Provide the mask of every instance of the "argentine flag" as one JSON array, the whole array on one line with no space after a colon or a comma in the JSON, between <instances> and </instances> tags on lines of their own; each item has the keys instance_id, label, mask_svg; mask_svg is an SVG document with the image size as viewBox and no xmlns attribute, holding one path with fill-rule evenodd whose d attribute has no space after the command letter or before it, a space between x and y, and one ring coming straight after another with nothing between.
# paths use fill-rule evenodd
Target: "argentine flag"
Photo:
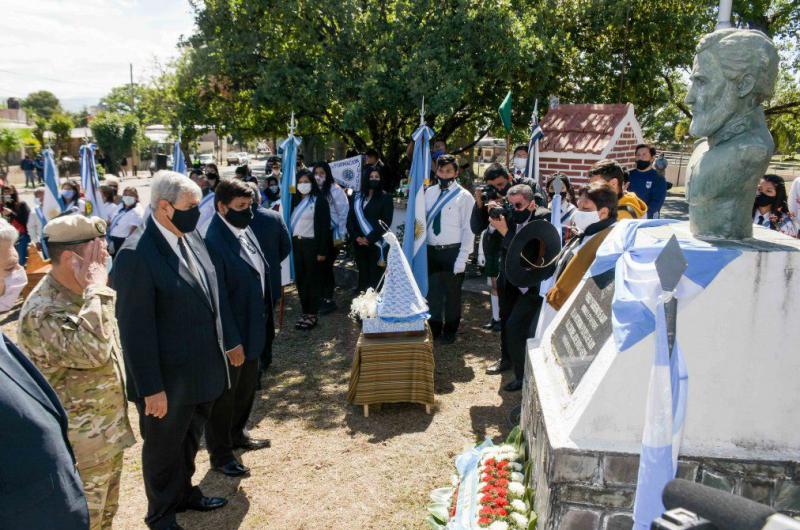
<instances>
[{"instance_id":1,"label":"argentine flag","mask_svg":"<svg viewBox=\"0 0 800 530\"><path fill-rule=\"evenodd\" d=\"M296 167L297 151L299 146L302 142L301 138L295 136L291 132L288 137L280 146L283 151L281 187L280 195L281 207L281 212L287 227L291 227L292 200L296 187ZM282 286L291 283L294 279L293 250L283 263L281 267L282 273Z\"/></svg>"},{"instance_id":2,"label":"argentine flag","mask_svg":"<svg viewBox=\"0 0 800 530\"><path fill-rule=\"evenodd\" d=\"M64 208L64 204L60 196L58 171L53 156L53 150L48 148L43 151L44 161L44 196L42 208L46 220L53 219L62 213Z\"/></svg>"},{"instance_id":3,"label":"argentine flag","mask_svg":"<svg viewBox=\"0 0 800 530\"><path fill-rule=\"evenodd\" d=\"M409 188L408 203L403 240L403 251L411 267L415 279L423 296L427 296L428 284L426 234L426 212L424 191L424 182L429 178L431 167L430 139L435 135L432 130L423 123L413 134L414 148L409 180Z\"/></svg>"},{"instance_id":4,"label":"argentine flag","mask_svg":"<svg viewBox=\"0 0 800 530\"><path fill-rule=\"evenodd\" d=\"M173 153L173 171L182 174L186 175L186 164L184 156L182 152L180 144L180 140L176 140L174 144Z\"/></svg>"},{"instance_id":5,"label":"argentine flag","mask_svg":"<svg viewBox=\"0 0 800 530\"><path fill-rule=\"evenodd\" d=\"M534 183L541 188L544 188L544 182L541 182L539 150L539 142L545 136L538 122L538 101L537 99L532 116L531 127L531 132L528 144L528 160L525 173L527 178L533 180Z\"/></svg>"},{"instance_id":6,"label":"argentine flag","mask_svg":"<svg viewBox=\"0 0 800 530\"><path fill-rule=\"evenodd\" d=\"M84 193L85 207L85 212L81 212L88 216L96 216L106 220L104 205L101 194L99 190L99 182L96 169L95 158L94 152L96 147L94 144L83 144L80 149L80 166L81 184Z\"/></svg>"}]
</instances>

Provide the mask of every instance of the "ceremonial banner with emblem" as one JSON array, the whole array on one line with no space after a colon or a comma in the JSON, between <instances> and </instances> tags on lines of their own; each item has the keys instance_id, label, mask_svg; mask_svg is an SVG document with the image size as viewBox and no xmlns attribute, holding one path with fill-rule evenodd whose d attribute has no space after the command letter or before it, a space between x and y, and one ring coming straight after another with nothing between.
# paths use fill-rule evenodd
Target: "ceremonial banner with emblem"
<instances>
[{"instance_id":1,"label":"ceremonial banner with emblem","mask_svg":"<svg viewBox=\"0 0 800 530\"><path fill-rule=\"evenodd\" d=\"M53 150L48 148L43 151L44 159L44 189L43 212L46 220L53 219L62 213L64 208L64 204L60 196L59 187L59 179L58 170L53 157Z\"/></svg>"},{"instance_id":2,"label":"ceremonial banner with emblem","mask_svg":"<svg viewBox=\"0 0 800 530\"><path fill-rule=\"evenodd\" d=\"M88 216L96 216L106 220L104 205L100 191L95 161L95 153L96 146L93 144L86 144L81 146L80 151L81 154L80 163L81 185L83 189L85 202L85 212L81 212Z\"/></svg>"},{"instance_id":3,"label":"ceremonial banner with emblem","mask_svg":"<svg viewBox=\"0 0 800 530\"><path fill-rule=\"evenodd\" d=\"M361 191L362 156L358 155L346 159L334 161L330 163L331 172L334 179L340 186L358 191Z\"/></svg>"},{"instance_id":4,"label":"ceremonial banner with emblem","mask_svg":"<svg viewBox=\"0 0 800 530\"><path fill-rule=\"evenodd\" d=\"M415 279L423 296L427 295L428 287L426 234L426 213L424 191L424 184L430 175L432 161L430 150L430 140L433 136L433 131L423 123L412 136L415 142L409 180L409 192L403 240L403 251L410 265Z\"/></svg>"}]
</instances>

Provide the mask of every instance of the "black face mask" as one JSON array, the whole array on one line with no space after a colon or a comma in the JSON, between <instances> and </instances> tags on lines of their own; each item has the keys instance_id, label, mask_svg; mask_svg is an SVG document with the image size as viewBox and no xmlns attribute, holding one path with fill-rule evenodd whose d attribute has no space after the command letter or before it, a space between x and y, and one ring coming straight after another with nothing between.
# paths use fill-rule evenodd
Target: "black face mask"
<instances>
[{"instance_id":1,"label":"black face mask","mask_svg":"<svg viewBox=\"0 0 800 530\"><path fill-rule=\"evenodd\" d=\"M227 221L233 226L240 229L244 229L248 227L254 216L253 214L253 210L249 208L242 210L235 210L230 207L224 216Z\"/></svg>"},{"instance_id":2,"label":"black face mask","mask_svg":"<svg viewBox=\"0 0 800 530\"><path fill-rule=\"evenodd\" d=\"M637 169L641 170L645 170L649 167L651 163L648 161L638 160L637 159L636 164Z\"/></svg>"},{"instance_id":3,"label":"black face mask","mask_svg":"<svg viewBox=\"0 0 800 530\"><path fill-rule=\"evenodd\" d=\"M368 184L369 189L373 190L377 190L381 189L381 181L377 180L370 180L369 179Z\"/></svg>"},{"instance_id":4,"label":"black face mask","mask_svg":"<svg viewBox=\"0 0 800 530\"><path fill-rule=\"evenodd\" d=\"M454 180L455 179L445 179L439 178L438 182L441 190L447 190Z\"/></svg>"},{"instance_id":5,"label":"black face mask","mask_svg":"<svg viewBox=\"0 0 800 530\"><path fill-rule=\"evenodd\" d=\"M272 186L269 186L265 191L265 193L267 197L270 201L274 201L278 199L280 195L280 191L279 187L277 190L271 190Z\"/></svg>"},{"instance_id":6,"label":"black face mask","mask_svg":"<svg viewBox=\"0 0 800 530\"><path fill-rule=\"evenodd\" d=\"M206 177L210 189L214 190L218 184L218 180L216 176L212 176L210 175Z\"/></svg>"},{"instance_id":7,"label":"black face mask","mask_svg":"<svg viewBox=\"0 0 800 530\"><path fill-rule=\"evenodd\" d=\"M531 217L531 213L527 208L522 210L515 210L512 214L512 221L518 224L524 223Z\"/></svg>"},{"instance_id":8,"label":"black face mask","mask_svg":"<svg viewBox=\"0 0 800 530\"><path fill-rule=\"evenodd\" d=\"M768 206L773 205L775 201L775 197L769 196L760 191L756 196L755 203L757 207L764 207Z\"/></svg>"},{"instance_id":9,"label":"black face mask","mask_svg":"<svg viewBox=\"0 0 800 530\"><path fill-rule=\"evenodd\" d=\"M498 195L504 197L506 196L508 191L510 188L510 184L506 184L503 188L497 190Z\"/></svg>"},{"instance_id":10,"label":"black face mask","mask_svg":"<svg viewBox=\"0 0 800 530\"><path fill-rule=\"evenodd\" d=\"M175 209L173 205L174 211L171 220L173 224L180 232L185 234L192 232L196 229L200 216L199 206L194 206L186 210Z\"/></svg>"}]
</instances>

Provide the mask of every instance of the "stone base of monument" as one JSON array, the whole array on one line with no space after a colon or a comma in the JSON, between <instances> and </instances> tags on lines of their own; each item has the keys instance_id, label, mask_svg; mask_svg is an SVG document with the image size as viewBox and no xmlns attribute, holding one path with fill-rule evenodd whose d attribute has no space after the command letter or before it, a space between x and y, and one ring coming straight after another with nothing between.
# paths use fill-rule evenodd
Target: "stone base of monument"
<instances>
[{"instance_id":1,"label":"stone base of monument","mask_svg":"<svg viewBox=\"0 0 800 530\"><path fill-rule=\"evenodd\" d=\"M800 319L800 242L773 231L756 228L752 241L717 243L740 250L741 255L725 267L705 290L677 310L676 335L689 368L689 396L678 476L756 500L790 514L800 514L800 382ZM539 514L539 529L588 530L630 529L644 422L646 396L655 347L653 334L626 350L618 353L611 335L611 303L614 287L613 271L597 278L584 280L541 337L529 343L521 422L525 430L532 470L530 486L535 490L534 510ZM640 230L639 238L650 236L667 238L674 232L682 241L691 238L687 222Z\"/></svg>"}]
</instances>

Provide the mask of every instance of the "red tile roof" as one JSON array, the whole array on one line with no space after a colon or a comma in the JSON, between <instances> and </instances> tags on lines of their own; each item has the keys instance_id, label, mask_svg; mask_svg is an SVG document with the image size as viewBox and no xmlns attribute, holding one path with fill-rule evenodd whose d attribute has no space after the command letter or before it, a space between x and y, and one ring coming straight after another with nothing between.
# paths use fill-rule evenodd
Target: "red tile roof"
<instances>
[{"instance_id":1,"label":"red tile roof","mask_svg":"<svg viewBox=\"0 0 800 530\"><path fill-rule=\"evenodd\" d=\"M541 151L567 152L600 154L606 146L618 125L628 113L628 104L561 104L554 110L549 111L540 124L545 136L540 145Z\"/></svg>"}]
</instances>

